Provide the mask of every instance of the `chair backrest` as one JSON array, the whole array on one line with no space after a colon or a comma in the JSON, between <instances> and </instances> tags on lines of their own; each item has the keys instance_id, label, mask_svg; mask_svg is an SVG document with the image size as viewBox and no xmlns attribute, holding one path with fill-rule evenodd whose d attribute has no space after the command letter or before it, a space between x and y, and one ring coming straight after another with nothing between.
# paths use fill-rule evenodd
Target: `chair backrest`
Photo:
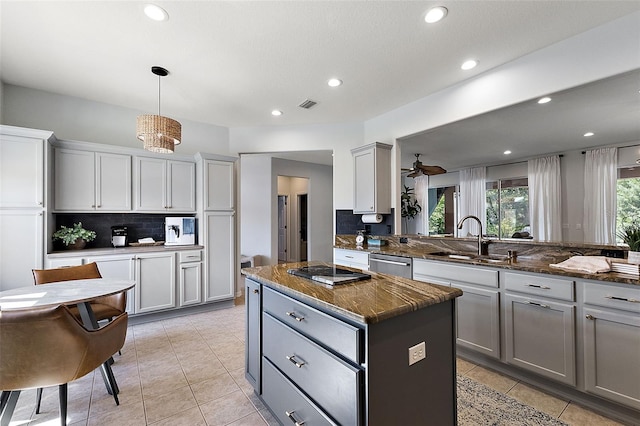
<instances>
[{"instance_id":1,"label":"chair backrest","mask_svg":"<svg viewBox=\"0 0 640 426\"><path fill-rule=\"evenodd\" d=\"M65 281L85 279L89 279L102 278L96 263L92 262L84 265L67 267L54 269L32 270L34 279L36 285L60 281Z\"/></svg>"},{"instance_id":2,"label":"chair backrest","mask_svg":"<svg viewBox=\"0 0 640 426\"><path fill-rule=\"evenodd\" d=\"M128 318L126 313L119 316L113 321L98 330L88 330L72 315L66 306L59 306L0 311L0 391L19 390L63 384L85 375L99 366L122 347L124 343Z\"/></svg>"}]
</instances>

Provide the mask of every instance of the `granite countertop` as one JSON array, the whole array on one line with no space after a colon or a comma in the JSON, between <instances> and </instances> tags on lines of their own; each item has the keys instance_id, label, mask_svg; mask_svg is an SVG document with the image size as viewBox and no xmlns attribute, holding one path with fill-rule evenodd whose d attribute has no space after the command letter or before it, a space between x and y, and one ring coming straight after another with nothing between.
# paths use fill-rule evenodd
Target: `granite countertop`
<instances>
[{"instance_id":1,"label":"granite countertop","mask_svg":"<svg viewBox=\"0 0 640 426\"><path fill-rule=\"evenodd\" d=\"M242 274L269 287L273 288L304 302L319 306L363 324L373 324L433 305L451 300L462 295L461 290L444 286L424 283L404 278L370 272L371 279L331 286L286 273L288 269L311 265L325 265L334 266L330 263L313 261L282 264L274 266L264 266L242 269ZM360 271L356 269L340 266L340 268Z\"/></svg>"},{"instance_id":2,"label":"granite countertop","mask_svg":"<svg viewBox=\"0 0 640 426\"><path fill-rule=\"evenodd\" d=\"M114 248L114 247L93 248L89 249L56 251L47 254L47 258L55 258L78 257L87 256L110 255L130 254L156 252L158 252L192 250L201 250L205 248L200 245L176 246L154 245L150 245L146 246L139 246L135 247L131 246Z\"/></svg>"},{"instance_id":3,"label":"granite countertop","mask_svg":"<svg viewBox=\"0 0 640 426\"><path fill-rule=\"evenodd\" d=\"M575 278L635 285L640 287L640 281L639 277L632 275L613 272L603 273L584 273L564 270L550 267L550 263L556 263L556 261L547 259L543 257L527 257L521 256L517 257L516 261L508 261L505 256L505 261L500 263L483 263L469 259L454 259L443 256L432 255L433 251L427 250L422 250L408 246L406 247L395 247L385 246L372 248L372 247L358 249L352 245L343 245L339 244L334 246L336 248L363 251L373 254L374 253L384 254L439 261L477 266L546 274L552 274L558 276L565 276ZM468 254L466 253L460 253L456 252L456 254ZM436 251L448 251L446 250L433 250ZM468 253L472 255L475 253Z\"/></svg>"}]
</instances>

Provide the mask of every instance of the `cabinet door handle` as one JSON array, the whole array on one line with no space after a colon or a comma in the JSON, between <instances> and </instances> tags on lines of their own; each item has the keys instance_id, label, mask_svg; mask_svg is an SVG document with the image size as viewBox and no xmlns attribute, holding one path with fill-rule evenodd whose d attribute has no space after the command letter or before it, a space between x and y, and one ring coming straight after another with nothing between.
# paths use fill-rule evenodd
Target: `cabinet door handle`
<instances>
[{"instance_id":1,"label":"cabinet door handle","mask_svg":"<svg viewBox=\"0 0 640 426\"><path fill-rule=\"evenodd\" d=\"M285 413L291 420L294 424L296 426L301 426L305 424L305 422L296 420L294 416L295 411L285 411Z\"/></svg>"},{"instance_id":2,"label":"cabinet door handle","mask_svg":"<svg viewBox=\"0 0 640 426\"><path fill-rule=\"evenodd\" d=\"M296 361L295 356L296 355L292 355L290 356L286 356L286 359L293 363L296 367L300 368L307 363L303 362L300 362Z\"/></svg>"},{"instance_id":3,"label":"cabinet door handle","mask_svg":"<svg viewBox=\"0 0 640 426\"><path fill-rule=\"evenodd\" d=\"M296 321L300 322L304 320L305 319L304 317L300 317L295 314L295 312L286 312L286 315L291 317L295 319Z\"/></svg>"},{"instance_id":4,"label":"cabinet door handle","mask_svg":"<svg viewBox=\"0 0 640 426\"><path fill-rule=\"evenodd\" d=\"M605 298L612 300L624 301L634 303L640 303L640 300L635 299L631 298L627 298L614 296L605 296Z\"/></svg>"},{"instance_id":5,"label":"cabinet door handle","mask_svg":"<svg viewBox=\"0 0 640 426\"><path fill-rule=\"evenodd\" d=\"M585 316L585 318L591 320L595 320L595 317L589 314Z\"/></svg>"},{"instance_id":6,"label":"cabinet door handle","mask_svg":"<svg viewBox=\"0 0 640 426\"><path fill-rule=\"evenodd\" d=\"M258 289L254 289L253 292L255 294L259 294L259 290Z\"/></svg>"},{"instance_id":7,"label":"cabinet door handle","mask_svg":"<svg viewBox=\"0 0 640 426\"><path fill-rule=\"evenodd\" d=\"M526 301L525 303L541 307L545 308L549 308L549 306L548 305L535 302L530 301Z\"/></svg>"},{"instance_id":8,"label":"cabinet door handle","mask_svg":"<svg viewBox=\"0 0 640 426\"><path fill-rule=\"evenodd\" d=\"M550 289L550 287L544 285L530 284L525 284L529 287L532 287L542 289Z\"/></svg>"}]
</instances>

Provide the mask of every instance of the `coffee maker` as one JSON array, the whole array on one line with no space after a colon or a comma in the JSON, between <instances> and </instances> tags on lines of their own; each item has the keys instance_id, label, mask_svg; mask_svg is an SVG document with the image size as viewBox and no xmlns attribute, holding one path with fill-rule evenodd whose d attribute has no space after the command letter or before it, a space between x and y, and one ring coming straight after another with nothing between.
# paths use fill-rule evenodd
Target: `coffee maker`
<instances>
[{"instance_id":1,"label":"coffee maker","mask_svg":"<svg viewBox=\"0 0 640 426\"><path fill-rule=\"evenodd\" d=\"M111 240L113 247L125 247L127 244L128 231L126 226L123 225L111 226Z\"/></svg>"}]
</instances>

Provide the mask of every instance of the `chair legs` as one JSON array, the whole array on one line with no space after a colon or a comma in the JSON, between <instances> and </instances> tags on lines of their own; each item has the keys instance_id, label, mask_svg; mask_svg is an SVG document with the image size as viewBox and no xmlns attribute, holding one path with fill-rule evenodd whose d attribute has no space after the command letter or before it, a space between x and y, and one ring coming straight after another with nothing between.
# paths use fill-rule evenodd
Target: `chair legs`
<instances>
[{"instance_id":1,"label":"chair legs","mask_svg":"<svg viewBox=\"0 0 640 426\"><path fill-rule=\"evenodd\" d=\"M1 406L0 415L0 426L8 426L14 411L21 391L19 390L15 390L13 391L3 391L0 397L0 408Z\"/></svg>"},{"instance_id":2,"label":"chair legs","mask_svg":"<svg viewBox=\"0 0 640 426\"><path fill-rule=\"evenodd\" d=\"M60 414L61 426L66 426L67 412L67 383L59 385L59 404Z\"/></svg>"},{"instance_id":3,"label":"chair legs","mask_svg":"<svg viewBox=\"0 0 640 426\"><path fill-rule=\"evenodd\" d=\"M40 413L40 408L43 390L43 388L37 388L36 402L36 406L35 413L38 414Z\"/></svg>"}]
</instances>

